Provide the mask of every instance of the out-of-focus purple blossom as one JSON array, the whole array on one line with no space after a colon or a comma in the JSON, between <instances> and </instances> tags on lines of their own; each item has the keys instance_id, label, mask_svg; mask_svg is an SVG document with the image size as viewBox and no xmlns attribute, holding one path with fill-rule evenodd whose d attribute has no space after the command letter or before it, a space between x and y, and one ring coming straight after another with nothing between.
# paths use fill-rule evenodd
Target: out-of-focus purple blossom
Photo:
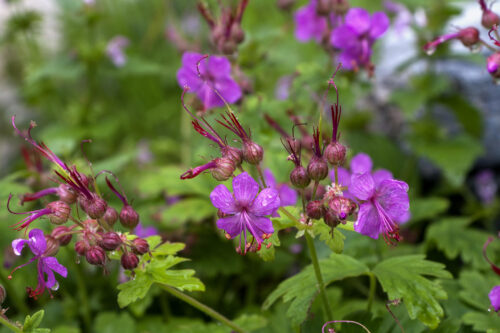
<instances>
[{"instance_id":1,"label":"out-of-focus purple blossom","mask_svg":"<svg viewBox=\"0 0 500 333\"><path fill-rule=\"evenodd\" d=\"M247 231L251 233L259 246L266 237L274 232L273 226L271 220L267 217L277 210L281 204L278 190L271 188L265 188L259 194L259 185L248 173L244 172L234 178L232 182L234 195L229 191L225 185L221 184L214 189L210 195L213 205L223 213L230 216L220 218L217 222L217 227L225 231L230 239L240 235L240 247L241 245L241 235L243 234L245 243L244 247L246 252L247 246Z\"/></svg>"},{"instance_id":2,"label":"out-of-focus purple blossom","mask_svg":"<svg viewBox=\"0 0 500 333\"><path fill-rule=\"evenodd\" d=\"M389 0L384 1L384 6L388 12L392 13L396 15L394 21L393 26L395 30L398 34L402 34L409 28L413 20L412 14L403 4L394 2Z\"/></svg>"},{"instance_id":3,"label":"out-of-focus purple blossom","mask_svg":"<svg viewBox=\"0 0 500 333\"><path fill-rule=\"evenodd\" d=\"M141 222L135 227L134 232L134 234L140 238L144 238L156 235L160 234L159 233L157 228L153 226L144 226Z\"/></svg>"},{"instance_id":4,"label":"out-of-focus purple blossom","mask_svg":"<svg viewBox=\"0 0 500 333\"><path fill-rule=\"evenodd\" d=\"M38 275L37 273L38 283L36 289L28 288L29 296L35 298L43 293L46 288L57 290L59 285L55 278L54 272L64 277L67 277L67 269L57 261L55 257L45 255L47 248L47 243L43 231L39 229L32 229L29 233L29 239L15 239L12 243L13 250L16 255L20 256L25 245L28 245L31 251L35 255L28 262L15 268L14 271L29 264L30 263L36 260L37 262L37 267Z\"/></svg>"},{"instance_id":5,"label":"out-of-focus purple blossom","mask_svg":"<svg viewBox=\"0 0 500 333\"><path fill-rule=\"evenodd\" d=\"M346 69L355 69L361 67L371 67L371 63L372 47L375 41L385 33L389 26L389 20L386 14L382 12L376 12L372 15L362 8L351 8L347 13L345 19L344 24L333 30L329 40L333 46L341 50L339 60Z\"/></svg>"},{"instance_id":6,"label":"out-of-focus purple blossom","mask_svg":"<svg viewBox=\"0 0 500 333\"><path fill-rule=\"evenodd\" d=\"M490 301L492 306L496 312L500 311L500 285L493 287L488 296L489 296Z\"/></svg>"},{"instance_id":7,"label":"out-of-focus purple blossom","mask_svg":"<svg viewBox=\"0 0 500 333\"><path fill-rule=\"evenodd\" d=\"M275 98L279 100L286 100L289 98L290 92L291 87L296 76L296 74L290 74L292 75L287 75L280 78L276 84L275 91Z\"/></svg>"},{"instance_id":8,"label":"out-of-focus purple blossom","mask_svg":"<svg viewBox=\"0 0 500 333\"><path fill-rule=\"evenodd\" d=\"M500 78L500 52L498 52L491 55L487 58L487 69L490 74L493 78Z\"/></svg>"},{"instance_id":9,"label":"out-of-focus purple blossom","mask_svg":"<svg viewBox=\"0 0 500 333\"><path fill-rule=\"evenodd\" d=\"M231 78L231 65L227 58L220 56L212 56L208 57L199 53L189 52L184 52L182 59L182 66L177 73L177 79L179 84L182 88L189 87L189 90L195 93L202 102L206 110L216 107L224 106L224 101L217 95L220 94L229 104L238 101L242 95L241 87Z\"/></svg>"},{"instance_id":10,"label":"out-of-focus purple blossom","mask_svg":"<svg viewBox=\"0 0 500 333\"><path fill-rule=\"evenodd\" d=\"M129 45L129 41L126 37L122 36L116 36L108 42L106 50L106 54L107 54L109 58L116 67L123 67L126 63L126 56L123 50Z\"/></svg>"},{"instance_id":11,"label":"out-of-focus purple blossom","mask_svg":"<svg viewBox=\"0 0 500 333\"><path fill-rule=\"evenodd\" d=\"M302 244L296 243L294 244L292 244L289 249L290 253L294 254L298 254L302 252L303 248Z\"/></svg>"},{"instance_id":12,"label":"out-of-focus purple blossom","mask_svg":"<svg viewBox=\"0 0 500 333\"><path fill-rule=\"evenodd\" d=\"M282 207L289 206L294 206L297 201L297 192L285 183L277 184L274 176L270 169L266 169L264 172L264 178L266 182L267 187L275 189L278 191L281 205ZM279 214L277 212L273 212L272 217L279 217Z\"/></svg>"},{"instance_id":13,"label":"out-of-focus purple blossom","mask_svg":"<svg viewBox=\"0 0 500 333\"><path fill-rule=\"evenodd\" d=\"M295 22L295 35L297 39L301 42L306 42L312 39L316 40L317 42L321 42L328 27L327 19L324 17L317 14L316 8L317 4L317 0L311 0L308 5L305 6L298 9L294 16Z\"/></svg>"},{"instance_id":14,"label":"out-of-focus purple blossom","mask_svg":"<svg viewBox=\"0 0 500 333\"><path fill-rule=\"evenodd\" d=\"M497 193L498 187L495 181L495 176L493 171L487 169L480 172L475 176L473 181L475 190L480 199L483 203L487 204L491 203L494 199Z\"/></svg>"},{"instance_id":15,"label":"out-of-focus purple blossom","mask_svg":"<svg viewBox=\"0 0 500 333\"><path fill-rule=\"evenodd\" d=\"M83 3L89 6L91 6L95 5L95 0L83 0Z\"/></svg>"}]
</instances>

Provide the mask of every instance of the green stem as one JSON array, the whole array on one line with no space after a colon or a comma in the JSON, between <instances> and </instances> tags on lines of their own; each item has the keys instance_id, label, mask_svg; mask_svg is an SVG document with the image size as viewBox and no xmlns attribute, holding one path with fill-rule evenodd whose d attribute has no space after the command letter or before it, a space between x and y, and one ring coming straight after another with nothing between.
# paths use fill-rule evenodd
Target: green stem
<instances>
[{"instance_id":1,"label":"green stem","mask_svg":"<svg viewBox=\"0 0 500 333\"><path fill-rule=\"evenodd\" d=\"M196 308L214 319L219 321L229 327L236 332L245 333L246 331L230 320L224 316L213 309L191 297L183 293L175 288L165 285L160 284L160 287L174 296Z\"/></svg>"},{"instance_id":2,"label":"green stem","mask_svg":"<svg viewBox=\"0 0 500 333\"><path fill-rule=\"evenodd\" d=\"M325 285L322 276L316 251L314 244L313 238L306 231L305 236L311 257L312 262L314 269L316 278L318 285L319 291L322 299L324 312L325 312L325 320L328 321L332 320L332 311L325 290Z\"/></svg>"},{"instance_id":3,"label":"green stem","mask_svg":"<svg viewBox=\"0 0 500 333\"><path fill-rule=\"evenodd\" d=\"M267 184L266 184L264 176L262 170L259 163L258 165L257 163L256 168L257 170L260 178L262 182L262 184L264 187L265 189L267 186Z\"/></svg>"},{"instance_id":4,"label":"green stem","mask_svg":"<svg viewBox=\"0 0 500 333\"><path fill-rule=\"evenodd\" d=\"M2 312L0 315L0 323L11 330L12 331L18 333L22 333L22 329L13 323L9 320L7 318ZM0 309L0 311L5 311L1 309Z\"/></svg>"},{"instance_id":5,"label":"green stem","mask_svg":"<svg viewBox=\"0 0 500 333\"><path fill-rule=\"evenodd\" d=\"M91 328L91 323L92 323L89 303L87 295L88 295L85 280L83 277L85 275L82 270L81 265L77 265L74 261L70 259L69 261L71 266L73 270L77 272L75 275L78 291L78 295L80 302L79 308L81 312L79 313L82 315L84 324L87 329Z\"/></svg>"},{"instance_id":6,"label":"green stem","mask_svg":"<svg viewBox=\"0 0 500 333\"><path fill-rule=\"evenodd\" d=\"M367 307L367 311L371 311L372 305L374 300L376 289L376 278L374 274L373 273L369 273L368 276L369 276L370 284L369 291L369 295Z\"/></svg>"},{"instance_id":7,"label":"green stem","mask_svg":"<svg viewBox=\"0 0 500 333\"><path fill-rule=\"evenodd\" d=\"M315 181L313 189L312 198L311 196L311 201L314 201L315 199L317 190L319 185L319 181Z\"/></svg>"},{"instance_id":8,"label":"green stem","mask_svg":"<svg viewBox=\"0 0 500 333\"><path fill-rule=\"evenodd\" d=\"M190 167L191 163L191 119L186 112L182 112L181 121L181 135L182 139L185 144L183 145L183 149L181 149L181 162L183 166L187 168Z\"/></svg>"}]
</instances>

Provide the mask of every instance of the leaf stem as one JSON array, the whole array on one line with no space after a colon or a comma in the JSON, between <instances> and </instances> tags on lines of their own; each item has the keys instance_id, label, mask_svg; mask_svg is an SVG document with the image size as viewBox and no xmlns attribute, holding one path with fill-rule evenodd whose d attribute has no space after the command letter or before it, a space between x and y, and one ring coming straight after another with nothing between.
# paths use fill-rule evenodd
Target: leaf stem
<instances>
[{"instance_id":1,"label":"leaf stem","mask_svg":"<svg viewBox=\"0 0 500 333\"><path fill-rule=\"evenodd\" d=\"M370 282L369 293L369 294L367 306L367 311L371 311L372 306L375 295L376 289L376 278L374 274L372 273L370 273L368 274Z\"/></svg>"},{"instance_id":2,"label":"leaf stem","mask_svg":"<svg viewBox=\"0 0 500 333\"><path fill-rule=\"evenodd\" d=\"M202 303L190 296L174 288L167 285L161 284L160 283L160 287L166 291L174 296L196 308L202 312L216 320L217 320L229 327L236 332L241 333L246 333L246 331L240 327L235 323L213 309Z\"/></svg>"},{"instance_id":3,"label":"leaf stem","mask_svg":"<svg viewBox=\"0 0 500 333\"><path fill-rule=\"evenodd\" d=\"M8 328L12 331L18 333L22 333L22 329L13 323L7 318L3 312L6 310L0 309L1 313L0 314L0 324L1 324Z\"/></svg>"},{"instance_id":4,"label":"leaf stem","mask_svg":"<svg viewBox=\"0 0 500 333\"><path fill-rule=\"evenodd\" d=\"M328 321L332 315L331 308L325 290L325 285L322 276L317 255L313 239L306 231L305 236L311 257L311 259L314 269L316 278L318 285L319 291L322 299L325 315L324 319Z\"/></svg>"}]
</instances>

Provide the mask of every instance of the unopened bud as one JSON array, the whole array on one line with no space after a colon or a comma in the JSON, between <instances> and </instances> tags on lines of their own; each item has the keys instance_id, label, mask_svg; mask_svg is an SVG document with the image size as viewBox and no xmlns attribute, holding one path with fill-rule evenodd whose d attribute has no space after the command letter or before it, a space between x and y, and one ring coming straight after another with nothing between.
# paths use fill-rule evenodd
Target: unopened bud
<instances>
[{"instance_id":1,"label":"unopened bud","mask_svg":"<svg viewBox=\"0 0 500 333\"><path fill-rule=\"evenodd\" d=\"M75 251L76 251L78 255L82 256L86 256L85 255L88 249L88 244L86 241L80 240L75 243Z\"/></svg>"},{"instance_id":2,"label":"unopened bud","mask_svg":"<svg viewBox=\"0 0 500 333\"><path fill-rule=\"evenodd\" d=\"M120 222L124 227L131 229L135 228L139 222L139 214L129 205L124 205L121 211L119 216Z\"/></svg>"},{"instance_id":3,"label":"unopened bud","mask_svg":"<svg viewBox=\"0 0 500 333\"><path fill-rule=\"evenodd\" d=\"M473 27L469 27L461 30L460 30L458 38L462 43L463 45L467 47L471 47L475 45L479 42L479 30Z\"/></svg>"},{"instance_id":4,"label":"unopened bud","mask_svg":"<svg viewBox=\"0 0 500 333\"><path fill-rule=\"evenodd\" d=\"M498 52L493 54L487 58L487 69L490 74L493 78L500 78L500 52Z\"/></svg>"},{"instance_id":5,"label":"unopened bud","mask_svg":"<svg viewBox=\"0 0 500 333\"><path fill-rule=\"evenodd\" d=\"M124 253L121 257L121 264L124 269L131 270L135 269L138 265L139 261L139 259L136 254L128 252L129 253Z\"/></svg>"},{"instance_id":6,"label":"unopened bud","mask_svg":"<svg viewBox=\"0 0 500 333\"><path fill-rule=\"evenodd\" d=\"M69 185L65 184L60 184L57 190L58 197L59 195L60 200L68 204L72 204L76 202L77 198L77 194L74 191Z\"/></svg>"},{"instance_id":7,"label":"unopened bud","mask_svg":"<svg viewBox=\"0 0 500 333\"><path fill-rule=\"evenodd\" d=\"M103 234L102 233L101 238L98 242L99 246L108 251L112 251L117 249L122 243L122 240L120 236L115 232L107 232Z\"/></svg>"},{"instance_id":8,"label":"unopened bud","mask_svg":"<svg viewBox=\"0 0 500 333\"><path fill-rule=\"evenodd\" d=\"M304 188L308 186L310 182L310 179L305 168L302 166L296 166L292 171L290 175L290 180L292 184L296 187L300 188Z\"/></svg>"},{"instance_id":9,"label":"unopened bud","mask_svg":"<svg viewBox=\"0 0 500 333\"><path fill-rule=\"evenodd\" d=\"M97 219L102 217L105 213L107 208L107 204L106 201L98 196L94 196L90 199L84 198L81 199L80 203L81 205L83 210L93 219Z\"/></svg>"},{"instance_id":10,"label":"unopened bud","mask_svg":"<svg viewBox=\"0 0 500 333\"><path fill-rule=\"evenodd\" d=\"M48 257L49 256L53 256L58 252L59 248L59 243L55 238L50 235L46 235L45 237L46 243L46 249L43 255Z\"/></svg>"},{"instance_id":11,"label":"unopened bud","mask_svg":"<svg viewBox=\"0 0 500 333\"><path fill-rule=\"evenodd\" d=\"M338 218L336 212L333 211L333 210L328 207L324 210L324 216L323 214L324 221L327 225L333 228L334 228L339 225L341 221Z\"/></svg>"},{"instance_id":12,"label":"unopened bud","mask_svg":"<svg viewBox=\"0 0 500 333\"><path fill-rule=\"evenodd\" d=\"M316 13L321 16L325 16L329 15L332 9L331 0L317 0L316 5Z\"/></svg>"},{"instance_id":13,"label":"unopened bud","mask_svg":"<svg viewBox=\"0 0 500 333\"><path fill-rule=\"evenodd\" d=\"M296 0L277 0L277 4L278 8L279 8L286 11L290 10L293 5L294 5L295 1Z\"/></svg>"},{"instance_id":14,"label":"unopened bud","mask_svg":"<svg viewBox=\"0 0 500 333\"><path fill-rule=\"evenodd\" d=\"M328 203L329 207L336 215L338 219L342 222L344 222L348 216L352 214L355 210L357 206L355 202L352 200L348 198L341 196L335 196L335 197L331 199Z\"/></svg>"},{"instance_id":15,"label":"unopened bud","mask_svg":"<svg viewBox=\"0 0 500 333\"><path fill-rule=\"evenodd\" d=\"M219 181L224 181L230 178L233 174L236 168L235 163L230 159L225 157L221 157L214 160L216 165L215 168L211 169L211 173L214 178L215 179Z\"/></svg>"},{"instance_id":16,"label":"unopened bud","mask_svg":"<svg viewBox=\"0 0 500 333\"><path fill-rule=\"evenodd\" d=\"M339 142L337 141L332 141L327 146L325 150L324 155L327 160L330 164L339 166L340 165L344 162L346 154L346 147Z\"/></svg>"},{"instance_id":17,"label":"unopened bud","mask_svg":"<svg viewBox=\"0 0 500 333\"><path fill-rule=\"evenodd\" d=\"M118 219L119 217L118 212L112 207L108 205L108 206L105 213L102 217L102 220L107 223L108 226L113 226Z\"/></svg>"},{"instance_id":18,"label":"unopened bud","mask_svg":"<svg viewBox=\"0 0 500 333\"><path fill-rule=\"evenodd\" d=\"M52 230L51 235L53 237L59 242L59 245L64 246L70 243L70 242L72 238L71 229L65 226L58 226Z\"/></svg>"},{"instance_id":19,"label":"unopened bud","mask_svg":"<svg viewBox=\"0 0 500 333\"><path fill-rule=\"evenodd\" d=\"M307 172L309 176L312 180L318 181L322 180L327 177L328 173L328 165L325 159L322 157L313 156L310 161L307 168Z\"/></svg>"},{"instance_id":20,"label":"unopened bud","mask_svg":"<svg viewBox=\"0 0 500 333\"><path fill-rule=\"evenodd\" d=\"M96 265L104 265L104 264L106 260L106 254L104 250L99 246L93 245L95 246L92 246L86 251L85 256L86 259L89 264Z\"/></svg>"},{"instance_id":21,"label":"unopened bud","mask_svg":"<svg viewBox=\"0 0 500 333\"><path fill-rule=\"evenodd\" d=\"M483 12L481 20L481 24L486 28L488 29L492 29L494 25L499 25L500 23L500 18L497 14L490 10L487 10Z\"/></svg>"},{"instance_id":22,"label":"unopened bud","mask_svg":"<svg viewBox=\"0 0 500 333\"><path fill-rule=\"evenodd\" d=\"M141 255L147 253L149 250L149 245L147 241L145 239L141 238L135 238L132 242L132 246L133 252L139 255Z\"/></svg>"},{"instance_id":23,"label":"unopened bud","mask_svg":"<svg viewBox=\"0 0 500 333\"><path fill-rule=\"evenodd\" d=\"M50 222L57 225L63 224L67 221L71 211L71 209L69 205L63 201L56 201L48 204L46 207L50 209L52 213L48 215Z\"/></svg>"},{"instance_id":24,"label":"unopened bud","mask_svg":"<svg viewBox=\"0 0 500 333\"><path fill-rule=\"evenodd\" d=\"M335 13L336 14L341 16L345 15L348 11L350 7L350 5L348 1L346 0L331 0L333 1L332 6L332 8Z\"/></svg>"},{"instance_id":25,"label":"unopened bud","mask_svg":"<svg viewBox=\"0 0 500 333\"><path fill-rule=\"evenodd\" d=\"M231 25L231 29L230 34L232 40L237 44L239 44L243 42L244 41L245 35L240 23L236 22L235 22Z\"/></svg>"},{"instance_id":26,"label":"unopened bud","mask_svg":"<svg viewBox=\"0 0 500 333\"><path fill-rule=\"evenodd\" d=\"M258 164L262 161L264 152L262 147L256 143L252 141L245 141L243 144L243 157L245 161L251 164L257 165Z\"/></svg>"},{"instance_id":27,"label":"unopened bud","mask_svg":"<svg viewBox=\"0 0 500 333\"><path fill-rule=\"evenodd\" d=\"M230 160L234 163L235 167L237 167L241 165L243 159L243 155L241 150L235 147L229 146L225 146L222 150L222 156Z\"/></svg>"},{"instance_id":28,"label":"unopened bud","mask_svg":"<svg viewBox=\"0 0 500 333\"><path fill-rule=\"evenodd\" d=\"M316 201L311 201L307 204L306 209L307 216L311 218L311 219L318 220L323 216L324 212L324 207L321 201L315 200Z\"/></svg>"}]
</instances>

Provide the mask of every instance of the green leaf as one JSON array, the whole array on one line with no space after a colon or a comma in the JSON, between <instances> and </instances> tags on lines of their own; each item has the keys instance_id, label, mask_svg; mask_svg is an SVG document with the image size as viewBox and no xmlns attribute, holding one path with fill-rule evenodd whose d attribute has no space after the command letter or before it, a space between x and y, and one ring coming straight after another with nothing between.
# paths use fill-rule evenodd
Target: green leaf
<instances>
[{"instance_id":1,"label":"green leaf","mask_svg":"<svg viewBox=\"0 0 500 333\"><path fill-rule=\"evenodd\" d=\"M427 279L424 275L442 278L452 278L452 275L444 269L444 265L426 260L423 255L408 255L387 259L376 265L373 271L381 284L384 291L387 293L390 300L402 299L408 312L409 317L412 319L418 318L423 323L433 328L438 326L440 319L443 315L443 310L438 300L447 298L446 292L438 282Z\"/></svg>"},{"instance_id":2,"label":"green leaf","mask_svg":"<svg viewBox=\"0 0 500 333\"><path fill-rule=\"evenodd\" d=\"M450 203L447 199L439 197L429 197L425 198L418 198L411 201L410 209L411 213L411 221L415 222L427 219L430 219L444 212L448 209Z\"/></svg>"},{"instance_id":3,"label":"green leaf","mask_svg":"<svg viewBox=\"0 0 500 333\"><path fill-rule=\"evenodd\" d=\"M462 318L464 323L472 326L477 331L492 333L496 333L500 332L500 317L497 313L479 312L470 312L465 314Z\"/></svg>"},{"instance_id":4,"label":"green leaf","mask_svg":"<svg viewBox=\"0 0 500 333\"><path fill-rule=\"evenodd\" d=\"M488 274L480 273L476 271L463 271L460 275L459 282L461 289L459 293L460 300L466 304L473 307L478 310L485 311L491 306L488 294L494 286L498 284L498 280L497 276L491 273Z\"/></svg>"},{"instance_id":5,"label":"green leaf","mask_svg":"<svg viewBox=\"0 0 500 333\"><path fill-rule=\"evenodd\" d=\"M94 322L94 332L105 333L114 333L118 332L123 333L132 333L136 332L134 319L127 312L123 312L119 314L110 312L105 312L98 315Z\"/></svg>"},{"instance_id":6,"label":"green leaf","mask_svg":"<svg viewBox=\"0 0 500 333\"><path fill-rule=\"evenodd\" d=\"M43 319L44 315L44 310L40 310L32 315L27 315L24 322L23 327L23 332L38 332L38 327L41 323ZM40 329L44 332L50 332L50 329Z\"/></svg>"},{"instance_id":7,"label":"green leaf","mask_svg":"<svg viewBox=\"0 0 500 333\"><path fill-rule=\"evenodd\" d=\"M445 253L446 257L450 259L455 259L459 254L463 261L476 267L485 268L489 266L482 256L482 247L490 235L488 233L467 227L471 220L466 217L448 217L434 223L427 229L426 238L427 244L432 244Z\"/></svg>"},{"instance_id":8,"label":"green leaf","mask_svg":"<svg viewBox=\"0 0 500 333\"><path fill-rule=\"evenodd\" d=\"M448 107L455 115L457 119L462 125L465 131L472 136L476 138L480 139L482 134L482 120L481 115L478 109L471 104L468 100L464 98L460 95L456 94L451 96L444 97L440 97L438 102Z\"/></svg>"},{"instance_id":9,"label":"green leaf","mask_svg":"<svg viewBox=\"0 0 500 333\"><path fill-rule=\"evenodd\" d=\"M299 325L306 319L307 313L315 296L318 292L316 279L313 267L309 265L296 275L282 282L278 286L267 298L263 304L263 309L267 309L281 297L284 303L290 302L286 315L290 318L293 326ZM359 276L368 272L368 267L364 264L349 256L337 254L333 254L327 259L323 259L319 261L321 271L326 284L349 277Z\"/></svg>"},{"instance_id":10,"label":"green leaf","mask_svg":"<svg viewBox=\"0 0 500 333\"><path fill-rule=\"evenodd\" d=\"M135 279L132 279L126 282L121 284L117 287L120 291L118 295L118 303L121 308L123 308L136 301L145 297L153 283L153 280L145 272L141 271L136 271Z\"/></svg>"},{"instance_id":11,"label":"green leaf","mask_svg":"<svg viewBox=\"0 0 500 333\"><path fill-rule=\"evenodd\" d=\"M173 255L182 250L186 247L184 243L174 243L166 242L153 249L152 254L153 252L153 256L168 255Z\"/></svg>"},{"instance_id":12,"label":"green leaf","mask_svg":"<svg viewBox=\"0 0 500 333\"><path fill-rule=\"evenodd\" d=\"M344 246L344 241L345 237L337 228L333 228L333 236L332 233L332 228L328 226L321 220L319 221L315 221L313 226L313 230L315 234L319 234L319 239L325 243L333 252L338 253L342 253Z\"/></svg>"},{"instance_id":13,"label":"green leaf","mask_svg":"<svg viewBox=\"0 0 500 333\"><path fill-rule=\"evenodd\" d=\"M196 222L200 222L214 215L216 210L209 200L208 198L186 198L170 206L162 212L162 219L169 228L176 228L189 221Z\"/></svg>"},{"instance_id":14,"label":"green leaf","mask_svg":"<svg viewBox=\"0 0 500 333\"><path fill-rule=\"evenodd\" d=\"M182 270L173 270L157 271L153 272L153 276L154 282L171 286L175 287L181 290L194 291L205 291L205 286L198 278L194 277L195 271L191 269L186 269Z\"/></svg>"},{"instance_id":15,"label":"green leaf","mask_svg":"<svg viewBox=\"0 0 500 333\"><path fill-rule=\"evenodd\" d=\"M264 317L256 314L248 315L245 314L235 319L234 322L235 323L242 328L249 331L252 331L265 327L267 323L267 319Z\"/></svg>"}]
</instances>

